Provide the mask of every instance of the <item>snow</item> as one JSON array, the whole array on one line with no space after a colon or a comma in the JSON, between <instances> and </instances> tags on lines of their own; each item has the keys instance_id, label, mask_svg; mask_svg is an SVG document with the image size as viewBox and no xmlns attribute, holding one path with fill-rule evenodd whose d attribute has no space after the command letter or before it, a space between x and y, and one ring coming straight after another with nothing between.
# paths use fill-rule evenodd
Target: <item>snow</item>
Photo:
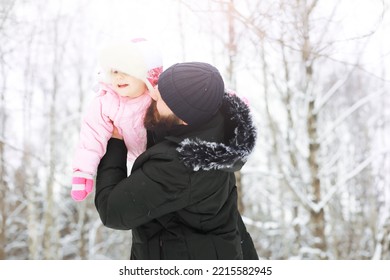
<instances>
[{"instance_id":1,"label":"snow","mask_svg":"<svg viewBox=\"0 0 390 280\"><path fill-rule=\"evenodd\" d=\"M43 258L45 251L44 240L51 240L58 250L57 255L65 259L128 259L131 241L131 232L113 231L102 226L91 199L79 206L70 200L70 167L73 150L78 138L80 118L89 101L94 96L98 69L96 61L96 51L108 42L141 36L156 41L162 48L165 68L179 61L203 61L215 64L222 73L229 88L234 83L238 94L248 99L258 131L258 143L242 171L243 217L261 258L278 259L326 258L345 259L389 259L390 152L390 70L390 19L387 1L319 0L309 18L308 37L311 49L307 60L303 60L304 25L303 16L308 8L290 1L236 1L235 35L236 53L227 47L229 38L226 16L219 1L135 0L74 0L60 1L27 0L17 1L8 14L2 13L1 37L0 102L0 205L4 206L0 215L0 221L5 221L6 228L0 228L0 236L4 232L6 245L0 244L8 259ZM47 205L46 191L50 176L53 176L54 225L56 233L44 231ZM325 251L315 246L323 241L314 230L322 212L326 245ZM235 65L233 81L226 80L230 54ZM314 117L316 133L308 130L309 115ZM313 182L319 179L320 193L315 192ZM317 154L313 153L310 144L318 145ZM305 71L308 66L312 67L312 75ZM311 101L315 103L315 108L308 108ZM54 121L55 128L52 132L49 127Z\"/></svg>"}]
</instances>

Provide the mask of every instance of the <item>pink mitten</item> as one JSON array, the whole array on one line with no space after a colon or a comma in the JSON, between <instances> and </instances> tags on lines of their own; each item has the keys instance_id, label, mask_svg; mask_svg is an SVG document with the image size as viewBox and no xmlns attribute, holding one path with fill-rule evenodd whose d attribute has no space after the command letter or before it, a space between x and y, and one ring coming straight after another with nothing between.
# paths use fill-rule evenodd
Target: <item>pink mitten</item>
<instances>
[{"instance_id":1,"label":"pink mitten","mask_svg":"<svg viewBox=\"0 0 390 280\"><path fill-rule=\"evenodd\" d=\"M94 183L93 176L94 175L89 174L79 171L75 171L73 174L72 183L72 187L71 194L72 198L76 201L80 201L84 200L87 196L88 194L92 192Z\"/></svg>"}]
</instances>

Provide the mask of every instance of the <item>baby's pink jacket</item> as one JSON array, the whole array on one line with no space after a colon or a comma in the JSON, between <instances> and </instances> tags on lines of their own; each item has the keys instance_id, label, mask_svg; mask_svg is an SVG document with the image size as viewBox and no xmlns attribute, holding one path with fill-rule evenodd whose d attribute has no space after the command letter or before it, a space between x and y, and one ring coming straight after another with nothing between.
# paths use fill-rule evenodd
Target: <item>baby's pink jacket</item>
<instances>
[{"instance_id":1,"label":"baby's pink jacket","mask_svg":"<svg viewBox=\"0 0 390 280\"><path fill-rule=\"evenodd\" d=\"M128 151L128 161L132 161L146 149L146 130L143 124L144 115L151 101L151 97L147 93L135 98L124 97L119 95L107 85L101 83L101 88L98 96L93 101L84 117L81 125L80 140L75 155L73 163L73 171L79 170L95 176L101 159L106 152L107 142L111 138L113 130L113 124L117 127L123 138Z\"/></svg>"}]
</instances>

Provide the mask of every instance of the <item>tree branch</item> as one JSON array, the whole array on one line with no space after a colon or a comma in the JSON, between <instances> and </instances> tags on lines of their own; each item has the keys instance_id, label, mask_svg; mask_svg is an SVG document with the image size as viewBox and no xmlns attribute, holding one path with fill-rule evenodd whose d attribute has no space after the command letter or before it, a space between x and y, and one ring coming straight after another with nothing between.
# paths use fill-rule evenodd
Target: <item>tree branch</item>
<instances>
[{"instance_id":1,"label":"tree branch","mask_svg":"<svg viewBox=\"0 0 390 280\"><path fill-rule=\"evenodd\" d=\"M378 156L390 153L390 149L387 149L380 152L379 152L362 162L351 171L340 181L335 184L329 192L325 195L324 199L317 204L315 205L314 210L318 213L327 205L334 195L344 187L347 182L357 176L375 160L376 160Z\"/></svg>"},{"instance_id":2,"label":"tree branch","mask_svg":"<svg viewBox=\"0 0 390 280\"><path fill-rule=\"evenodd\" d=\"M325 93L323 97L319 99L319 101L315 103L314 114L318 114L323 107L332 97L335 93L337 93L340 88L348 81L351 76L351 74L355 71L357 67L355 66L341 79L340 79Z\"/></svg>"},{"instance_id":3,"label":"tree branch","mask_svg":"<svg viewBox=\"0 0 390 280\"><path fill-rule=\"evenodd\" d=\"M318 142L320 143L324 141L330 136L332 131L340 125L344 120L350 116L356 111L363 106L374 99L374 98L378 97L387 92L387 90L386 89L382 89L379 91L371 94L359 100L347 110L337 119L334 121L332 126L328 129L318 138Z\"/></svg>"}]
</instances>

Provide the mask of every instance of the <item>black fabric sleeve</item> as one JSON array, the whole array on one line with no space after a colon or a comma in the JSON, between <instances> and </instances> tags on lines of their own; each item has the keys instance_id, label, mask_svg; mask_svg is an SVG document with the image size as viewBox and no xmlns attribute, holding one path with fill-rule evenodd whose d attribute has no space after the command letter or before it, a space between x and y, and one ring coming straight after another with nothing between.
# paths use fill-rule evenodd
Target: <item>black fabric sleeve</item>
<instances>
[{"instance_id":1,"label":"black fabric sleeve","mask_svg":"<svg viewBox=\"0 0 390 280\"><path fill-rule=\"evenodd\" d=\"M96 190L95 203L97 210L104 225L111 228L126 230L134 228L166 214L185 207L189 201L189 180L188 173L184 171L185 167L181 164L179 164L177 159L171 156L163 154L159 154L145 160L128 178L126 172L126 148L123 141L119 143L117 139L111 139L108 144L107 151L98 168L96 184Z\"/></svg>"},{"instance_id":2,"label":"black fabric sleeve","mask_svg":"<svg viewBox=\"0 0 390 280\"><path fill-rule=\"evenodd\" d=\"M258 256L251 237L249 233L247 231L244 223L240 214L238 214L238 221L237 221L240 234L241 238L241 246L243 254L243 259L246 260L258 260L259 258Z\"/></svg>"},{"instance_id":3,"label":"black fabric sleeve","mask_svg":"<svg viewBox=\"0 0 390 280\"><path fill-rule=\"evenodd\" d=\"M127 169L126 165L127 161L127 149L125 145L123 140L112 138L108 141L106 153L101 160L98 167L97 173L96 182L95 205L100 216L104 224L107 214L107 201L111 193L116 185L127 176Z\"/></svg>"}]
</instances>

